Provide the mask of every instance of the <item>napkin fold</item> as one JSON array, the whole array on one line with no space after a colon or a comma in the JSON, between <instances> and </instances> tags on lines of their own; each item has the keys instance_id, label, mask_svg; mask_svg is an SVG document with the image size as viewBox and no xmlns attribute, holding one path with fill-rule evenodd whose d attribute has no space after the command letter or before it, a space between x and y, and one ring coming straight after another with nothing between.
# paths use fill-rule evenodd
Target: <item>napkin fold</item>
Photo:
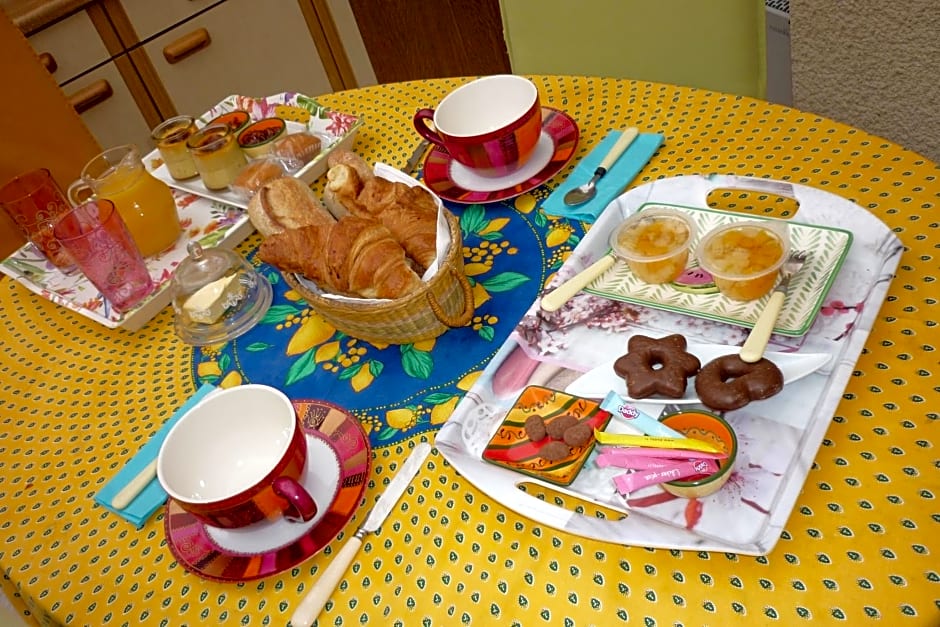
<instances>
[{"instance_id":1,"label":"napkin fold","mask_svg":"<svg viewBox=\"0 0 940 627\"><path fill-rule=\"evenodd\" d=\"M591 201L577 206L566 206L563 199L566 192L589 181L600 163L622 133L616 130L610 132L586 157L582 159L571 174L543 203L543 209L546 214L592 223L598 218L601 213L616 196L620 195L663 143L664 137L660 134L640 134L600 180L596 183L596 195Z\"/></svg>"},{"instance_id":2,"label":"napkin fold","mask_svg":"<svg viewBox=\"0 0 940 627\"><path fill-rule=\"evenodd\" d=\"M191 408L217 387L210 384L204 384L181 406L122 469L107 483L99 491L94 497L95 502L132 523L138 528L142 527L148 518L165 503L168 496L155 476L151 481L125 509L117 510L110 505L113 497L146 466L157 457L161 446L172 426Z\"/></svg>"}]
</instances>

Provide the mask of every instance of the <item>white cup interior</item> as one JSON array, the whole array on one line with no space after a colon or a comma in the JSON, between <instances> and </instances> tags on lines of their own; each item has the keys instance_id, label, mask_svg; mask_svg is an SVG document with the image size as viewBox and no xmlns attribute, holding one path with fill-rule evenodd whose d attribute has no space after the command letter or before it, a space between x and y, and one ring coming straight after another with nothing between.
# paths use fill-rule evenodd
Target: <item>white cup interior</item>
<instances>
[{"instance_id":1,"label":"white cup interior","mask_svg":"<svg viewBox=\"0 0 940 627\"><path fill-rule=\"evenodd\" d=\"M175 499L191 503L205 503L227 498L253 486L266 476L283 456L298 425L291 401L279 390L264 385L245 385L213 392L185 414L169 432L158 454L157 471L159 480L169 495Z\"/></svg>"},{"instance_id":2,"label":"white cup interior","mask_svg":"<svg viewBox=\"0 0 940 627\"><path fill-rule=\"evenodd\" d=\"M538 99L538 91L534 84L526 78L513 75L496 75L475 80L460 87L450 93L438 104L433 117L435 127L445 134L456 137L470 137L494 131L507 126L521 117Z\"/></svg>"}]
</instances>

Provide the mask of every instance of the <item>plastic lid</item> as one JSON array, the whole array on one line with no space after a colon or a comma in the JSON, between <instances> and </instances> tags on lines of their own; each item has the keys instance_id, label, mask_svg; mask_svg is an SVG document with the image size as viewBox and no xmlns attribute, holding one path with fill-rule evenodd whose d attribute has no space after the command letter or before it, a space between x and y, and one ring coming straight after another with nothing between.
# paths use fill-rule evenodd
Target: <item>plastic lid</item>
<instances>
[{"instance_id":1,"label":"plastic lid","mask_svg":"<svg viewBox=\"0 0 940 627\"><path fill-rule=\"evenodd\" d=\"M273 291L269 282L257 273L245 259L233 251L217 248L203 249L199 242L190 242L187 247L189 255L176 268L172 281L172 302L175 314L175 329L178 336L190 345L202 345L225 342L243 334L253 327L265 314L273 300Z\"/></svg>"}]
</instances>

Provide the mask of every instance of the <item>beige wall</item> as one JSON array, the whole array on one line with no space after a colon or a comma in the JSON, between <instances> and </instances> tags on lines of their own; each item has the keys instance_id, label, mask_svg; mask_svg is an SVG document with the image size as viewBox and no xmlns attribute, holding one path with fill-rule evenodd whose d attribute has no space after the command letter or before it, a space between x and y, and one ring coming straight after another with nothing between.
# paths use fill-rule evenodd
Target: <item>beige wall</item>
<instances>
[{"instance_id":1,"label":"beige wall","mask_svg":"<svg viewBox=\"0 0 940 627\"><path fill-rule=\"evenodd\" d=\"M935 0L836 0L790 0L793 101L795 107L846 123L895 142L940 163L940 4Z\"/></svg>"}]
</instances>

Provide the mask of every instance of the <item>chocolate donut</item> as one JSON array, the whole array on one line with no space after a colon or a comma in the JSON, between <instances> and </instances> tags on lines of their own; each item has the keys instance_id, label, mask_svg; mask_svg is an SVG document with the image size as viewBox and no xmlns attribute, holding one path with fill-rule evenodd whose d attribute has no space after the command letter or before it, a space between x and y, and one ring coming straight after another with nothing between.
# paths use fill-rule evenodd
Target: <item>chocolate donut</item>
<instances>
[{"instance_id":1,"label":"chocolate donut","mask_svg":"<svg viewBox=\"0 0 940 627\"><path fill-rule=\"evenodd\" d=\"M765 358L753 363L744 362L737 354L729 354L717 358L704 365L696 376L695 389L702 403L714 410L731 410L740 408L752 401L771 397L782 390L784 383L783 375L774 363Z\"/></svg>"},{"instance_id":2,"label":"chocolate donut","mask_svg":"<svg viewBox=\"0 0 940 627\"><path fill-rule=\"evenodd\" d=\"M616 360L614 364L614 371L620 377L625 379L629 396L635 399L641 399L657 394L670 398L681 398L685 393L688 378L697 373L701 365L699 359L687 351L687 342L683 335L673 334L659 339L638 335L632 336L628 342L627 353Z\"/></svg>"}]
</instances>

